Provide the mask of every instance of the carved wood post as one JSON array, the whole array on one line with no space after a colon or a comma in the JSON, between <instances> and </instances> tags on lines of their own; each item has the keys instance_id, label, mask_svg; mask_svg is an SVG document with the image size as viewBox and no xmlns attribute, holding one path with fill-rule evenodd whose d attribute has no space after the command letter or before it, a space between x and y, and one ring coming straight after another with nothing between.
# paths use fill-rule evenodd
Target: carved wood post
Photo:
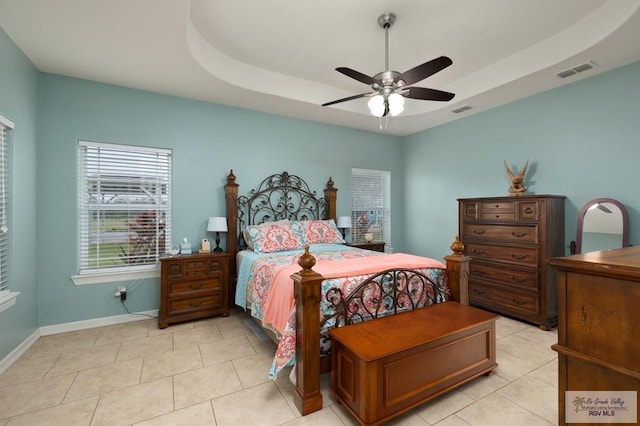
<instances>
[{"instance_id":1,"label":"carved wood post","mask_svg":"<svg viewBox=\"0 0 640 426\"><path fill-rule=\"evenodd\" d=\"M229 302L230 307L235 306L236 274L236 254L238 250L238 191L239 185L235 182L236 178L232 169L227 177L227 182L225 186L226 209L227 229L228 227L227 238L227 252L231 254L229 261L229 280L228 284Z\"/></svg>"},{"instance_id":2,"label":"carved wood post","mask_svg":"<svg viewBox=\"0 0 640 426\"><path fill-rule=\"evenodd\" d=\"M448 284L452 294L453 299L464 305L468 305L468 287L469 265L471 257L463 255L464 247L463 243L459 240L459 236L456 235L455 240L451 246L452 254L444 257L447 266L448 280Z\"/></svg>"},{"instance_id":3,"label":"carved wood post","mask_svg":"<svg viewBox=\"0 0 640 426\"><path fill-rule=\"evenodd\" d=\"M334 187L334 183L331 177L330 177L326 185L324 192L324 196L326 204L326 219L333 219L337 221L337 193L338 189Z\"/></svg>"},{"instance_id":4,"label":"carved wood post","mask_svg":"<svg viewBox=\"0 0 640 426\"><path fill-rule=\"evenodd\" d=\"M305 245L305 252L299 259L298 263L303 269L290 277L294 280L294 293L296 304L296 390L294 396L294 404L303 416L322 409L322 395L320 391L320 312L319 308L321 296L321 283L325 278L311 269L317 260L309 253L309 246Z\"/></svg>"}]
</instances>

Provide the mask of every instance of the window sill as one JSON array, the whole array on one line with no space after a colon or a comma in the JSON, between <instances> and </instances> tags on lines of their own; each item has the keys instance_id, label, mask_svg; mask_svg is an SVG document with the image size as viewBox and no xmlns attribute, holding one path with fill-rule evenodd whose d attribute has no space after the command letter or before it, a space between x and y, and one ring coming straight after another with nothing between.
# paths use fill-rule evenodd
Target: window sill
<instances>
[{"instance_id":1,"label":"window sill","mask_svg":"<svg viewBox=\"0 0 640 426\"><path fill-rule=\"evenodd\" d=\"M0 293L0 312L4 311L8 309L16 303L17 298L20 293L16 292L3 291L1 292Z\"/></svg>"},{"instance_id":2,"label":"window sill","mask_svg":"<svg viewBox=\"0 0 640 426\"><path fill-rule=\"evenodd\" d=\"M153 269L149 269L138 271L130 271L86 274L81 274L72 276L71 279L76 286L87 285L111 282L127 281L141 279L156 278L160 278L160 271L159 267L154 267Z\"/></svg>"}]
</instances>

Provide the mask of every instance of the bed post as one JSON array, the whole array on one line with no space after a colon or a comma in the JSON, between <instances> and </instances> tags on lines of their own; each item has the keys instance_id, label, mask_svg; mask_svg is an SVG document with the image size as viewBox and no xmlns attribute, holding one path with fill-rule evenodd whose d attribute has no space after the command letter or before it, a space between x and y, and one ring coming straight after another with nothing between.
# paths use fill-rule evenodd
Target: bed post
<instances>
[{"instance_id":1,"label":"bed post","mask_svg":"<svg viewBox=\"0 0 640 426\"><path fill-rule=\"evenodd\" d=\"M324 191L324 195L326 206L325 219L332 219L337 222L337 193L338 189L334 187L334 183L331 177L330 177L327 183Z\"/></svg>"},{"instance_id":2,"label":"bed post","mask_svg":"<svg viewBox=\"0 0 640 426\"><path fill-rule=\"evenodd\" d=\"M309 252L309 246L305 245L305 254L299 257L298 263L303 269L291 276L294 282L294 294L296 306L296 387L294 398L294 404L301 414L305 415L322 409L322 395L320 391L320 328L319 321L320 315L321 283L324 277L311 269L317 261Z\"/></svg>"},{"instance_id":3,"label":"bed post","mask_svg":"<svg viewBox=\"0 0 640 426\"><path fill-rule=\"evenodd\" d=\"M456 235L455 240L450 247L453 252L451 255L444 257L447 266L448 280L448 284L452 294L453 299L464 305L468 305L468 287L469 265L471 257L463 255L464 247L463 243L459 240L459 236Z\"/></svg>"},{"instance_id":4,"label":"bed post","mask_svg":"<svg viewBox=\"0 0 640 426\"><path fill-rule=\"evenodd\" d=\"M239 185L235 182L236 178L232 169L227 177L227 182L225 186L226 209L227 229L228 227L227 238L227 252L231 254L229 261L229 283L228 281L229 306L233 307L235 303L236 275L236 254L238 250L238 189Z\"/></svg>"}]
</instances>

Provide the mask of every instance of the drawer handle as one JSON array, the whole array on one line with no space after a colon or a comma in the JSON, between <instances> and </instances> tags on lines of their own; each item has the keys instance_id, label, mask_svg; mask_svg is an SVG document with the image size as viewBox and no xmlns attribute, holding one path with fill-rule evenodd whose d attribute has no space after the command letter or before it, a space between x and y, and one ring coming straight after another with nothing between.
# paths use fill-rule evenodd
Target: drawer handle
<instances>
[{"instance_id":1,"label":"drawer handle","mask_svg":"<svg viewBox=\"0 0 640 426\"><path fill-rule=\"evenodd\" d=\"M477 235L481 235L485 233L485 230L481 229L475 229L474 228L473 233Z\"/></svg>"},{"instance_id":2,"label":"drawer handle","mask_svg":"<svg viewBox=\"0 0 640 426\"><path fill-rule=\"evenodd\" d=\"M485 252L485 250L483 249L477 249L475 248L472 250L474 254L484 254Z\"/></svg>"},{"instance_id":3,"label":"drawer handle","mask_svg":"<svg viewBox=\"0 0 640 426\"><path fill-rule=\"evenodd\" d=\"M486 290L476 289L478 288L473 288L473 291L475 294L482 295L486 293Z\"/></svg>"},{"instance_id":4,"label":"drawer handle","mask_svg":"<svg viewBox=\"0 0 640 426\"><path fill-rule=\"evenodd\" d=\"M190 300L189 305L191 307L198 307L203 305L203 303L201 302L191 302Z\"/></svg>"},{"instance_id":5,"label":"drawer handle","mask_svg":"<svg viewBox=\"0 0 640 426\"><path fill-rule=\"evenodd\" d=\"M495 204L495 208L499 208L501 206L499 204Z\"/></svg>"},{"instance_id":6,"label":"drawer handle","mask_svg":"<svg viewBox=\"0 0 640 426\"><path fill-rule=\"evenodd\" d=\"M526 255L516 254L514 254L516 253L512 254L512 257L517 260L523 260L527 257Z\"/></svg>"},{"instance_id":7,"label":"drawer handle","mask_svg":"<svg viewBox=\"0 0 640 426\"><path fill-rule=\"evenodd\" d=\"M518 283L522 283L526 281L526 278L522 277L511 276L511 280Z\"/></svg>"},{"instance_id":8,"label":"drawer handle","mask_svg":"<svg viewBox=\"0 0 640 426\"><path fill-rule=\"evenodd\" d=\"M474 269L476 268L472 269L472 272L477 275L485 275L485 271L476 269Z\"/></svg>"},{"instance_id":9,"label":"drawer handle","mask_svg":"<svg viewBox=\"0 0 640 426\"><path fill-rule=\"evenodd\" d=\"M202 288L203 287L202 283L200 283L196 286L193 284L190 285L191 290L197 290Z\"/></svg>"},{"instance_id":10,"label":"drawer handle","mask_svg":"<svg viewBox=\"0 0 640 426\"><path fill-rule=\"evenodd\" d=\"M525 231L521 232L512 232L512 236L519 238L523 237L527 235L527 232L523 232Z\"/></svg>"},{"instance_id":11,"label":"drawer handle","mask_svg":"<svg viewBox=\"0 0 640 426\"><path fill-rule=\"evenodd\" d=\"M526 300L520 300L515 298L511 298L512 301L516 304L522 306L526 304L527 303Z\"/></svg>"},{"instance_id":12,"label":"drawer handle","mask_svg":"<svg viewBox=\"0 0 640 426\"><path fill-rule=\"evenodd\" d=\"M495 215L496 220L497 219L500 218L500 215Z\"/></svg>"}]
</instances>

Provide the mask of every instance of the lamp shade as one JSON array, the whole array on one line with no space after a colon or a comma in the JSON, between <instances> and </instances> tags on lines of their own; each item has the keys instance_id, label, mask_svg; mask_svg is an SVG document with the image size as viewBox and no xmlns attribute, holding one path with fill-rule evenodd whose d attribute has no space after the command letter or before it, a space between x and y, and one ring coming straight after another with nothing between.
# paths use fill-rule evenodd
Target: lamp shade
<instances>
[{"instance_id":1,"label":"lamp shade","mask_svg":"<svg viewBox=\"0 0 640 426\"><path fill-rule=\"evenodd\" d=\"M352 226L351 217L349 216L339 216L337 220L337 227L340 228L351 228Z\"/></svg>"},{"instance_id":2,"label":"lamp shade","mask_svg":"<svg viewBox=\"0 0 640 426\"><path fill-rule=\"evenodd\" d=\"M208 221L207 230L209 232L227 232L227 224L226 217L210 217Z\"/></svg>"}]
</instances>

